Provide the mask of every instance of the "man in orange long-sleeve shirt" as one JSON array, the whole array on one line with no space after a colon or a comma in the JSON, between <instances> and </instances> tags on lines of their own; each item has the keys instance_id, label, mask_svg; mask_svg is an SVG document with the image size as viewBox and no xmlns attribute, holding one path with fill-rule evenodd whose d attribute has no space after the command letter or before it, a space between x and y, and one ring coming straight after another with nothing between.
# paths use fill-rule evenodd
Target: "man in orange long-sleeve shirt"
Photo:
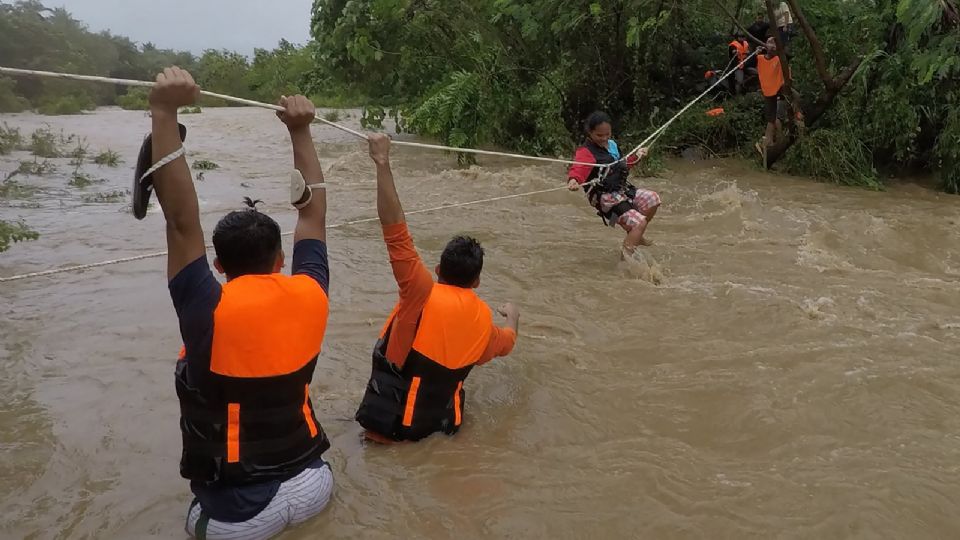
<instances>
[{"instance_id":1,"label":"man in orange long-sleeve shirt","mask_svg":"<svg viewBox=\"0 0 960 540\"><path fill-rule=\"evenodd\" d=\"M438 431L451 435L457 432L462 422L464 398L463 383L473 367L510 353L516 341L520 311L513 304L506 304L497 311L506 318L506 327L495 326L490 308L473 292L479 285L484 253L479 243L470 237L457 236L449 242L436 269L438 279L436 283L418 255L407 227L389 164L390 139L384 135L374 133L370 138L370 155L376 165L378 187L377 208L394 275L399 287L399 300L384 327L374 350L372 372L363 400L356 414L356 419L367 431L367 437L378 442L418 440Z\"/></svg>"}]
</instances>

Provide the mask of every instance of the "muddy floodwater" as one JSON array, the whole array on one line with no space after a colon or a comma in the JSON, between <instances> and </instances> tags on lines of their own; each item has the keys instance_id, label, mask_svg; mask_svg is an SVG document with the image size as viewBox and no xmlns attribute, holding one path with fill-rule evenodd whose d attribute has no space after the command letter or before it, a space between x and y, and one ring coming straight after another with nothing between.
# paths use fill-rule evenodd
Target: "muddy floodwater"
<instances>
[{"instance_id":1,"label":"muddy floodwater","mask_svg":"<svg viewBox=\"0 0 960 540\"><path fill-rule=\"evenodd\" d=\"M329 328L311 389L318 417L331 438L330 460L337 482L333 501L321 516L283 534L283 540L318 538L900 538L959 538L960 525L960 199L904 183L878 193L763 173L743 162L676 162L660 177L643 181L665 200L647 235L655 244L634 261L619 261L620 232L605 228L580 195L561 191L409 216L417 246L431 268L452 233L468 233L483 241L487 253L480 295L493 305L512 299L522 308L521 337L513 354L474 371L467 383L466 421L459 435L389 448L365 445L353 417L369 373L371 348L397 291L376 222L343 226L330 230L331 310ZM191 494L177 470L181 448L173 370L181 342L165 279L165 258L0 284L0 538L185 538L183 522ZM23 220L42 235L0 255L2 277L165 250L163 218L157 206L140 222L128 213L129 196L108 193L129 188L139 143L150 124L144 113L107 109L76 117L1 116L27 136L42 125L84 138L93 154L110 147L125 159L117 168L83 165L98 184L71 188L69 158L54 159L56 174L13 177L22 187L0 202L0 220ZM286 201L292 160L285 129L268 110L208 109L186 117L188 158L219 163L197 183L207 236L220 216L251 195L289 231L296 218ZM486 158L467 170L442 153L395 147L393 165L406 211L563 186L563 166ZM363 145L332 128L316 126L314 134L329 182L329 224L376 217L374 168ZM0 158L0 178L32 156L21 152Z\"/></svg>"}]
</instances>

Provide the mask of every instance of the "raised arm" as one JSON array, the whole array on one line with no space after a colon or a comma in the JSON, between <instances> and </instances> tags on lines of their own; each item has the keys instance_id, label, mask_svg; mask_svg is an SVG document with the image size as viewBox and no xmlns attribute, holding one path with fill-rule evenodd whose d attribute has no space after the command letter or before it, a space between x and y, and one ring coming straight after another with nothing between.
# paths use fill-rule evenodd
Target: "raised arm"
<instances>
[{"instance_id":1,"label":"raised arm","mask_svg":"<svg viewBox=\"0 0 960 540\"><path fill-rule=\"evenodd\" d=\"M310 129L311 124L315 118L315 108L311 101L302 95L282 97L279 104L285 108L285 112L278 112L277 116L287 125L292 144L294 157L294 166L302 175L307 187L299 203L310 202L298 210L299 215L294 234L294 243L307 239L326 241L326 229L325 225L327 205L325 188L318 186L311 190L310 185L325 183L323 174Z\"/></svg>"},{"instance_id":2,"label":"raised arm","mask_svg":"<svg viewBox=\"0 0 960 540\"><path fill-rule=\"evenodd\" d=\"M390 138L384 134L374 133L369 135L369 141L370 155L376 166L377 182L377 207L379 219L383 227L405 222L403 210L396 189L389 160Z\"/></svg>"},{"instance_id":3,"label":"raised arm","mask_svg":"<svg viewBox=\"0 0 960 540\"><path fill-rule=\"evenodd\" d=\"M376 166L377 184L377 208L392 269L399 291L399 303L392 322L392 332L386 352L387 360L401 368L414 342L421 313L434 285L433 279L417 252L406 224L402 207L396 189L389 161L390 140L385 134L369 134L369 145L370 155Z\"/></svg>"},{"instance_id":4,"label":"raised arm","mask_svg":"<svg viewBox=\"0 0 960 540\"><path fill-rule=\"evenodd\" d=\"M192 177L184 157L180 156L153 173L153 186L165 217L168 252L168 280L173 278L190 263L205 255L205 247L199 215L197 196ZM152 121L152 158L155 163L179 150L182 146L177 119L178 107L192 104L198 99L200 90L188 72L176 67L171 67L158 74L149 98Z\"/></svg>"}]
</instances>

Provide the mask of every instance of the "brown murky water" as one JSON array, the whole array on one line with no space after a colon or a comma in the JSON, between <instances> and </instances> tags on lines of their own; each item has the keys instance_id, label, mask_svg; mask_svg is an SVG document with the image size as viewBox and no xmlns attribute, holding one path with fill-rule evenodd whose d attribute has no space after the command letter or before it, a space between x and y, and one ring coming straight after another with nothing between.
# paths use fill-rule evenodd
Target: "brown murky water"
<instances>
[{"instance_id":1,"label":"brown murky water","mask_svg":"<svg viewBox=\"0 0 960 540\"><path fill-rule=\"evenodd\" d=\"M410 217L412 232L429 265L454 231L474 234L484 242L488 253L481 294L492 303L513 299L522 307L521 338L515 354L474 372L468 384L467 422L459 436L388 448L364 446L352 418L368 376L370 347L396 293L376 224L343 227L330 232L333 314L312 389L319 417L332 439L331 460L337 481L335 499L325 513L282 538L956 538L960 533L960 199L907 186L875 193L762 174L741 164L674 164L672 172L649 182L666 200L648 235L657 242L638 263L618 262L621 233L604 228L579 195L562 192ZM0 384L0 538L180 538L190 490L178 474L178 412L172 377L180 340L160 258L72 274L2 284ZM67 187L65 176L19 179L42 190L29 200L2 201L0 219L23 218L44 236L0 255L0 276L164 250L163 221L157 208L141 223L125 213L124 203L84 204L81 195L128 187L136 149L149 123L142 113L107 110L68 119L9 114L2 119L29 132L44 122L87 138L92 150L113 147L127 159L120 169L87 169L107 182L81 190ZM284 203L291 159L283 127L267 111L231 109L186 116L189 156L221 163L198 184L206 231L245 194L268 201L268 210L289 230L295 215ZM460 171L449 156L396 148L393 166L407 210L563 185L563 168L484 159L484 166ZM330 193L330 223L374 216L374 171L363 146L326 127L315 130L328 179L338 184ZM4 177L25 153L0 163Z\"/></svg>"}]
</instances>

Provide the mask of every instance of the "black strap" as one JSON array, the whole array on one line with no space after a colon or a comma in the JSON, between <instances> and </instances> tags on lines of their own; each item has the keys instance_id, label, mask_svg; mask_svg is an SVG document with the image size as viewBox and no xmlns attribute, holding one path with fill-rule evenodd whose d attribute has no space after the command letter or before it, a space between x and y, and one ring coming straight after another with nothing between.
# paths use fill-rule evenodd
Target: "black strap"
<instances>
[{"instance_id":1,"label":"black strap","mask_svg":"<svg viewBox=\"0 0 960 540\"><path fill-rule=\"evenodd\" d=\"M240 453L243 459L255 458L259 455L265 454L279 453L302 444L305 439L316 440L322 440L323 432L318 424L318 433L316 438L309 438L309 432L303 433L309 428L305 426L285 436L253 441L240 441ZM206 457L221 458L226 456L226 442L188 440L184 441L185 450L189 453Z\"/></svg>"},{"instance_id":2,"label":"black strap","mask_svg":"<svg viewBox=\"0 0 960 540\"><path fill-rule=\"evenodd\" d=\"M303 402L301 401L296 404L280 407L243 409L242 416L244 421L257 422L269 422L274 420L278 417L288 417L292 415L301 414ZM188 420L211 424L224 424L227 420L227 411L211 409L181 403L181 416Z\"/></svg>"},{"instance_id":3,"label":"black strap","mask_svg":"<svg viewBox=\"0 0 960 540\"><path fill-rule=\"evenodd\" d=\"M210 519L210 517L204 512L202 510L195 528L195 538L198 540L206 540L207 531Z\"/></svg>"}]
</instances>

